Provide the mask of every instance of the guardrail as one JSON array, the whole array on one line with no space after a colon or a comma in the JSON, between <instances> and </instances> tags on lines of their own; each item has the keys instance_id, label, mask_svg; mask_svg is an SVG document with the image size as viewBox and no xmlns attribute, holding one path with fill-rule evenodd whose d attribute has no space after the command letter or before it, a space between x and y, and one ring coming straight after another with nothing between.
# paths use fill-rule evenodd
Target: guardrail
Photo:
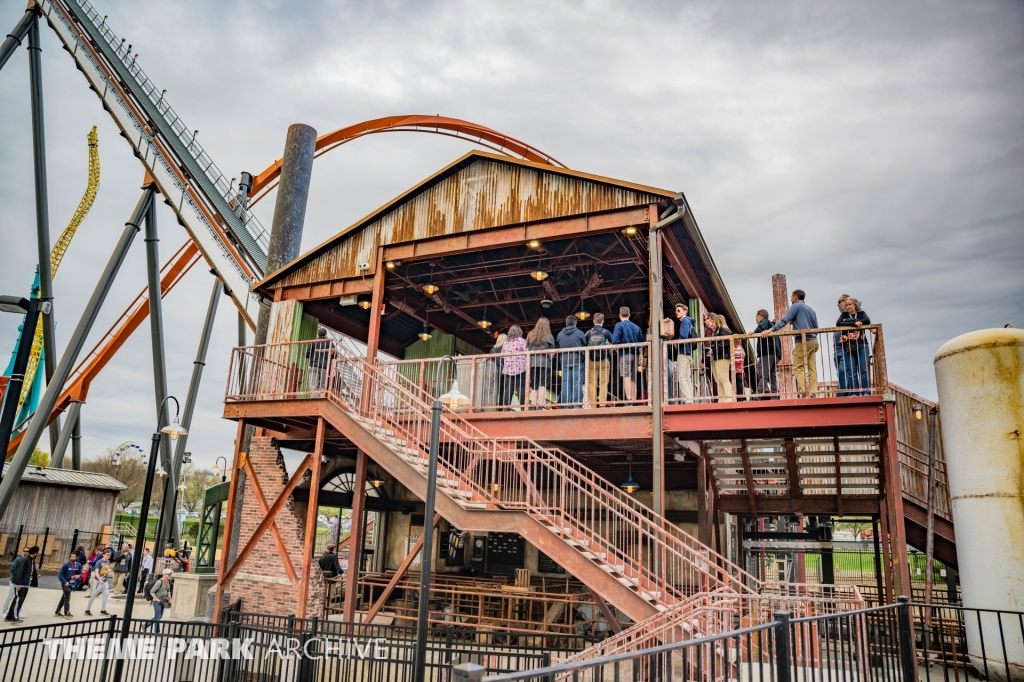
<instances>
[{"instance_id":1,"label":"guardrail","mask_svg":"<svg viewBox=\"0 0 1024 682\"><path fill-rule=\"evenodd\" d=\"M764 337L752 333L663 342L664 371L660 383L665 405L823 397L848 397L886 394L888 387L881 324L854 329L839 327L780 332ZM409 385L434 397L446 393L454 378L470 401L463 411L471 413L559 409L584 409L649 405L651 385L650 367L651 342L551 350L502 352L454 357L454 371L449 364L441 369L437 357L387 362Z\"/></svg>"}]
</instances>

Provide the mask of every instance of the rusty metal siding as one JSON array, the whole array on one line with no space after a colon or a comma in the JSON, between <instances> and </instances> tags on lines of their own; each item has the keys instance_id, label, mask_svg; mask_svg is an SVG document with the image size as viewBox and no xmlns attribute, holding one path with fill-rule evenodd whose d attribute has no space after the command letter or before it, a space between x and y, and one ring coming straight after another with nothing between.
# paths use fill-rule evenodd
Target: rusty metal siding
<instances>
[{"instance_id":1,"label":"rusty metal siding","mask_svg":"<svg viewBox=\"0 0 1024 682\"><path fill-rule=\"evenodd\" d=\"M481 158L396 205L340 242L274 283L274 287L300 285L360 276L357 267L358 263L369 263L373 271L375 264L374 255L378 246L409 242L518 224L646 205L659 201L663 196L635 189L600 183L589 179Z\"/></svg>"}]
</instances>

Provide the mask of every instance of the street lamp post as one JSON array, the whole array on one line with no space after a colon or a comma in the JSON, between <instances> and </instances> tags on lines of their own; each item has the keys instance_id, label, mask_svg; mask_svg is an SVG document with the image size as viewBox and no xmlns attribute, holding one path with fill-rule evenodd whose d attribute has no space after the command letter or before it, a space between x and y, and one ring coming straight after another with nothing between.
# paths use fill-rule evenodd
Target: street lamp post
<instances>
[{"instance_id":1,"label":"street lamp post","mask_svg":"<svg viewBox=\"0 0 1024 682\"><path fill-rule=\"evenodd\" d=\"M39 315L49 313L50 303L35 299L27 299L11 296L0 296L0 311L25 314L25 318L14 364L6 391L7 399L3 401L3 409L0 415L0 444L6 454L17 411L18 404L24 381L24 375L29 359Z\"/></svg>"},{"instance_id":2,"label":"street lamp post","mask_svg":"<svg viewBox=\"0 0 1024 682\"><path fill-rule=\"evenodd\" d=\"M453 409L468 403L469 399L459 391L457 379L453 379L451 390L433 401L431 411L431 425L425 502L423 543L421 551L421 576L417 625L417 635L414 664L414 682L424 682L426 669L426 650L429 625L429 602L432 558L433 528L440 430L440 418L443 404ZM439 360L436 374L440 376L442 366L445 360L450 361L454 370L456 364L451 356L446 355Z\"/></svg>"},{"instance_id":3,"label":"street lamp post","mask_svg":"<svg viewBox=\"0 0 1024 682\"><path fill-rule=\"evenodd\" d=\"M154 479L157 473L161 433L167 433L173 442L179 435L187 435L187 431L178 422L179 403L175 397L167 396L161 403L157 411L159 415L168 400L174 400L176 407L174 422L153 433L144 489L140 512L140 533L144 540ZM142 546L133 553L132 562L128 577L127 594L120 636L122 650L130 632L134 601L137 585L137 579L142 557ZM123 673L124 657L119 657L116 662L113 678L114 682L121 682Z\"/></svg>"}]
</instances>

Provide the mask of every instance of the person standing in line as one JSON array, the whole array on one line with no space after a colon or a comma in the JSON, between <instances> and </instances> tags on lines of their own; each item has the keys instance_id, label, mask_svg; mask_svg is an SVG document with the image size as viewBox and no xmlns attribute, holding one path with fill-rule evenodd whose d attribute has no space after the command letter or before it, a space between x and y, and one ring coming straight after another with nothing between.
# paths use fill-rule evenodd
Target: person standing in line
<instances>
[{"instance_id":1,"label":"person standing in line","mask_svg":"<svg viewBox=\"0 0 1024 682\"><path fill-rule=\"evenodd\" d=\"M847 396L870 395L870 384L868 376L870 353L867 331L861 328L871 324L869 317L861 308L860 301L848 296L844 303L845 311L838 319L837 326L851 329L841 335L843 351L846 359L845 366Z\"/></svg>"},{"instance_id":2,"label":"person standing in line","mask_svg":"<svg viewBox=\"0 0 1024 682\"><path fill-rule=\"evenodd\" d=\"M126 586L126 578L131 567L132 557L132 545L126 542L121 545L120 551L116 556L113 565L114 576L113 593L118 594L122 594Z\"/></svg>"},{"instance_id":3,"label":"person standing in line","mask_svg":"<svg viewBox=\"0 0 1024 682\"><path fill-rule=\"evenodd\" d=\"M323 391L325 384L326 373L334 353L332 342L326 338L327 332L325 328L319 327L317 331L317 340L309 346L306 352L306 357L309 363L310 390L316 392Z\"/></svg>"},{"instance_id":4,"label":"person standing in line","mask_svg":"<svg viewBox=\"0 0 1024 682\"><path fill-rule=\"evenodd\" d=\"M97 560L98 569L94 568L96 575L96 581L85 611L85 615L92 617L91 608L97 596L102 595L101 606L101 614L105 615L109 615L106 609L107 604L113 579L113 572L110 560L112 556L112 551L108 548L104 553L102 558Z\"/></svg>"},{"instance_id":5,"label":"person standing in line","mask_svg":"<svg viewBox=\"0 0 1024 682\"><path fill-rule=\"evenodd\" d=\"M342 573L342 569L338 557L335 550L336 546L333 544L328 544L325 551L318 560L318 564L320 568L324 573L326 577L330 578L339 577Z\"/></svg>"},{"instance_id":6,"label":"person standing in line","mask_svg":"<svg viewBox=\"0 0 1024 682\"><path fill-rule=\"evenodd\" d=\"M639 350L636 346L619 350L618 360L619 374L623 384L626 401L631 403L636 401L637 394L636 377L638 372L636 358ZM612 345L616 345L642 343L646 338L641 328L629 319L630 311L628 307L622 306L619 311L619 321L614 327L611 341Z\"/></svg>"},{"instance_id":7,"label":"person standing in line","mask_svg":"<svg viewBox=\"0 0 1024 682\"><path fill-rule=\"evenodd\" d=\"M678 353L675 360L674 375L677 392L677 398L684 404L692 404L694 400L693 369L693 352L696 345L683 343L678 346ZM675 314L679 322L678 327L678 339L685 340L697 338L697 331L695 321L688 316L688 308L685 304L677 303L675 307Z\"/></svg>"},{"instance_id":8,"label":"person standing in line","mask_svg":"<svg viewBox=\"0 0 1024 682\"><path fill-rule=\"evenodd\" d=\"M160 624L165 608L171 604L171 591L170 582L173 571L169 568L163 570L161 578L154 583L150 590L154 614L151 620L145 624L145 628L148 629L152 626L155 634L160 634Z\"/></svg>"},{"instance_id":9,"label":"person standing in line","mask_svg":"<svg viewBox=\"0 0 1024 682\"><path fill-rule=\"evenodd\" d=\"M777 365L781 355L781 339L777 335L773 338L757 338L757 358L755 367L757 378L756 390L762 399L778 399ZM770 329L772 322L766 309L760 309L756 315L756 326L754 333L759 334Z\"/></svg>"},{"instance_id":10,"label":"person standing in line","mask_svg":"<svg viewBox=\"0 0 1024 682\"><path fill-rule=\"evenodd\" d=\"M551 386L553 353L538 352L530 356L530 402L535 405L546 406L547 402L547 389ZM540 317L534 327L526 338L529 351L549 351L556 348L549 321L546 317Z\"/></svg>"},{"instance_id":11,"label":"person standing in line","mask_svg":"<svg viewBox=\"0 0 1024 682\"><path fill-rule=\"evenodd\" d=\"M78 559L78 551L70 553L69 560L62 565L58 574L58 581L62 590L62 596L55 611L55 616L69 618L73 617L70 611L70 606L71 594L77 587L81 580L82 565Z\"/></svg>"},{"instance_id":12,"label":"person standing in line","mask_svg":"<svg viewBox=\"0 0 1024 682\"><path fill-rule=\"evenodd\" d=\"M729 339L711 341L712 374L717 388L718 402L735 402L733 381L731 376L730 369L734 361L732 345ZM713 321L715 328L714 337L721 337L731 336L733 332L727 326L725 317L721 315L716 315Z\"/></svg>"},{"instance_id":13,"label":"person standing in line","mask_svg":"<svg viewBox=\"0 0 1024 682\"><path fill-rule=\"evenodd\" d=\"M843 343L846 337L841 333L832 332L833 344L833 353L837 374L838 391L837 395L842 396L847 394L847 376L848 372L847 363L847 359ZM841 319L845 311L845 303L849 295L844 293L840 295L837 302L840 317Z\"/></svg>"},{"instance_id":14,"label":"person standing in line","mask_svg":"<svg viewBox=\"0 0 1024 682\"><path fill-rule=\"evenodd\" d=\"M738 400L746 400L744 386L745 388L745 376L744 376L746 360L746 353L743 348L741 339L736 339L734 343L733 352L733 358L735 366L735 394Z\"/></svg>"},{"instance_id":15,"label":"person standing in line","mask_svg":"<svg viewBox=\"0 0 1024 682\"><path fill-rule=\"evenodd\" d=\"M701 343L701 355L700 360L701 368L700 377L701 385L699 391L699 395L712 398L718 395L713 376L713 364L710 341ZM715 335L715 323L716 313L707 310L702 317L703 338L709 339Z\"/></svg>"},{"instance_id":16,"label":"person standing in line","mask_svg":"<svg viewBox=\"0 0 1024 682\"><path fill-rule=\"evenodd\" d=\"M583 352L563 352L561 356L562 377L559 401L563 406L574 408L582 408L583 398L582 388L584 367L585 361ZM566 325L560 332L556 340L556 344L559 349L568 350L579 348L583 348L587 345L586 336L577 326L578 321L574 314L566 317Z\"/></svg>"},{"instance_id":17,"label":"person standing in line","mask_svg":"<svg viewBox=\"0 0 1024 682\"><path fill-rule=\"evenodd\" d=\"M486 408L493 408L501 404L503 387L502 374L502 360L498 358L490 358L483 362L484 378L481 405ZM507 339L507 334L495 332L495 345L490 350L491 355L500 355L503 345Z\"/></svg>"},{"instance_id":18,"label":"person standing in line","mask_svg":"<svg viewBox=\"0 0 1024 682\"><path fill-rule=\"evenodd\" d=\"M148 547L143 547L140 569L140 577L138 584L137 594L142 594L144 590L144 586L149 575L152 573L154 565L154 559Z\"/></svg>"},{"instance_id":19,"label":"person standing in line","mask_svg":"<svg viewBox=\"0 0 1024 682\"><path fill-rule=\"evenodd\" d=\"M818 391L818 380L816 363L819 346L816 333L807 333L802 336L795 336L792 364L792 370L797 383L798 392L805 397L815 396ZM769 333L778 331L788 324L792 324L792 329L797 331L818 329L818 323L815 311L805 303L805 291L798 289L793 292L791 299L792 304L784 317L777 322L768 330L761 332L761 337L767 337Z\"/></svg>"},{"instance_id":20,"label":"person standing in line","mask_svg":"<svg viewBox=\"0 0 1024 682\"><path fill-rule=\"evenodd\" d=\"M14 560L11 566L9 582L9 589L2 608L5 615L5 622L17 622L17 603L19 599L21 588L29 585L31 574L30 569L26 567L29 557L30 548L26 547L21 552Z\"/></svg>"},{"instance_id":21,"label":"person standing in line","mask_svg":"<svg viewBox=\"0 0 1024 682\"><path fill-rule=\"evenodd\" d=\"M502 405L511 405L512 396L517 394L519 406L526 405L525 381L528 364L527 356L523 353L528 350L528 345L521 328L517 325L513 325L508 332L508 337L502 348L502 353L505 357L503 370L504 388L502 395Z\"/></svg>"},{"instance_id":22,"label":"person standing in line","mask_svg":"<svg viewBox=\"0 0 1024 682\"><path fill-rule=\"evenodd\" d=\"M602 350L592 351L590 353L590 374L586 377L589 403L592 408L600 407L608 403L608 388L610 377L610 359L607 351ZM585 335L588 348L600 347L610 344L611 333L603 327L604 317L603 313L596 313L593 317L594 326Z\"/></svg>"}]
</instances>

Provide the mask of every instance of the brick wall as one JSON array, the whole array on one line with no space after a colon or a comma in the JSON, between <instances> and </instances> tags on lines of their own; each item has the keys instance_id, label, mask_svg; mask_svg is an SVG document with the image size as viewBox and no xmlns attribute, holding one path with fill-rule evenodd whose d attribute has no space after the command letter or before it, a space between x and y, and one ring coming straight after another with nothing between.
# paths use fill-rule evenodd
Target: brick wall
<instances>
[{"instance_id":1,"label":"brick wall","mask_svg":"<svg viewBox=\"0 0 1024 682\"><path fill-rule=\"evenodd\" d=\"M243 611L285 616L297 613L297 589L291 586L276 545L268 529L240 569L230 588L231 602L241 597ZM256 436L252 439L248 456L257 475L268 505L272 505L287 483L289 473L285 471L280 451L269 437ZM302 555L305 521L296 514L294 500L288 499L277 517L276 522L296 571L303 580ZM240 548L246 544L262 520L263 515L251 485L247 484L244 495L240 534ZM310 617L323 615L324 577L315 564L310 580L306 616Z\"/></svg>"}]
</instances>

